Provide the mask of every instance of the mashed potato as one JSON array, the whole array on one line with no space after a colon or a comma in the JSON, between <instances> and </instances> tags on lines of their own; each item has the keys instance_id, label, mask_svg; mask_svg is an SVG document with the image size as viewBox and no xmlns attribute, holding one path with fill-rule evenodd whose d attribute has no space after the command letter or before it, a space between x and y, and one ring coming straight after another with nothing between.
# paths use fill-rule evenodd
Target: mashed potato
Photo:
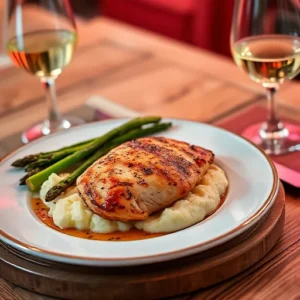
<instances>
[{"instance_id":1,"label":"mashed potato","mask_svg":"<svg viewBox=\"0 0 300 300\"><path fill-rule=\"evenodd\" d=\"M92 212L83 204L78 194L79 193L74 193L74 194L62 199L58 200L54 209L53 210L53 218L54 224L61 228L75 228L79 230L85 230L90 229L90 221L92 216Z\"/></svg>"},{"instance_id":2,"label":"mashed potato","mask_svg":"<svg viewBox=\"0 0 300 300\"><path fill-rule=\"evenodd\" d=\"M69 189L62 195L54 201L49 202L45 202L45 197L49 189L55 185L61 180L69 174L64 174L60 176L56 174L51 174L48 179L43 184L40 191L40 197L43 201L50 209L48 213L53 219L54 224L62 229L69 228L75 228L79 230L90 230L99 233L107 233L117 231L127 231L132 228L132 224L122 222L107 220L91 212L83 203L79 195L75 186Z\"/></svg>"},{"instance_id":3,"label":"mashed potato","mask_svg":"<svg viewBox=\"0 0 300 300\"><path fill-rule=\"evenodd\" d=\"M206 216L214 211L219 205L221 197L225 192L228 185L228 182L222 169L214 165L212 165L202 179L199 185L196 186L184 199L176 201L171 207L167 208L160 212L149 217L145 220L136 222L135 227L144 231L153 233L164 232L172 232L180 230L195 224L203 220Z\"/></svg>"},{"instance_id":4,"label":"mashed potato","mask_svg":"<svg viewBox=\"0 0 300 300\"><path fill-rule=\"evenodd\" d=\"M228 183L223 170L213 164L204 176L199 184L184 198L175 202L172 206L147 218L146 220L135 222L134 226L139 229L152 233L163 232L172 232L177 231L198 223L217 208L220 202L221 196L225 193ZM41 186L40 197L50 209L49 215L53 217L54 224L61 228L75 228L79 230L89 230L100 233L107 233L117 231L128 231L133 227L131 223L107 220L91 212L83 203L75 187L69 189L55 201L49 202L45 202L45 196L48 190L59 182L63 178L69 174L59 176L53 173L45 183Z\"/></svg>"}]
</instances>

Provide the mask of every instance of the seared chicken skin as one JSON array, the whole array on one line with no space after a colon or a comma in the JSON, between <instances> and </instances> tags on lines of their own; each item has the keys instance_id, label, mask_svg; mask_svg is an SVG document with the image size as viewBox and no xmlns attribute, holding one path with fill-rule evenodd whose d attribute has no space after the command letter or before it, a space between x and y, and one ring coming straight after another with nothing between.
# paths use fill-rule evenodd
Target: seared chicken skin
<instances>
[{"instance_id":1,"label":"seared chicken skin","mask_svg":"<svg viewBox=\"0 0 300 300\"><path fill-rule=\"evenodd\" d=\"M127 142L117 147L101 158L86 170L77 180L77 187L81 197L90 210L106 219L124 221L145 219L152 213L160 210L168 206L187 195L199 182L214 160L214 155L211 151L183 142L161 137L148 137Z\"/></svg>"}]
</instances>

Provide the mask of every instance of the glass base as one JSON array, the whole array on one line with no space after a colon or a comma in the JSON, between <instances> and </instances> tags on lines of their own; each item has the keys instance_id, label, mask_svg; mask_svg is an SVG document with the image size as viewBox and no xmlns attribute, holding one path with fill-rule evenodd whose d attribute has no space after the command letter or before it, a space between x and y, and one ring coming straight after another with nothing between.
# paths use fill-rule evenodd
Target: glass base
<instances>
[{"instance_id":1,"label":"glass base","mask_svg":"<svg viewBox=\"0 0 300 300\"><path fill-rule=\"evenodd\" d=\"M71 116L67 116L63 118L63 120L59 123L58 127L55 123L55 125L51 124L48 120L46 120L42 123L37 124L32 127L28 129L23 133L21 138L23 143L25 144L44 136L46 136L52 133L68 129L77 125L80 125L86 123L82 119L75 117Z\"/></svg>"},{"instance_id":2,"label":"glass base","mask_svg":"<svg viewBox=\"0 0 300 300\"><path fill-rule=\"evenodd\" d=\"M297 151L300 151L300 126L287 122L284 125L284 137L274 139L264 135L262 139L262 124L260 123L252 125L247 128L242 132L242 136L246 138L256 144L265 151L268 155L281 155L286 154Z\"/></svg>"}]
</instances>

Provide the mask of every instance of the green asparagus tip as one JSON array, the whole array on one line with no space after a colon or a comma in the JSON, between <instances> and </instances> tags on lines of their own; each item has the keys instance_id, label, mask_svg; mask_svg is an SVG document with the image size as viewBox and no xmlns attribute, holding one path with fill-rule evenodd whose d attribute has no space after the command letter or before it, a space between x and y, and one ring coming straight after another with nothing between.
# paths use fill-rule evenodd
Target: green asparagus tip
<instances>
[{"instance_id":1,"label":"green asparagus tip","mask_svg":"<svg viewBox=\"0 0 300 300\"><path fill-rule=\"evenodd\" d=\"M31 163L37 160L40 157L37 155L29 155L27 156L23 157L25 158L18 159L11 164L11 166L16 167L24 167L30 163Z\"/></svg>"},{"instance_id":2,"label":"green asparagus tip","mask_svg":"<svg viewBox=\"0 0 300 300\"><path fill-rule=\"evenodd\" d=\"M53 200L57 197L62 193L64 192L65 188L65 187L59 184L57 184L57 185L51 188L47 193L45 199L46 202L49 202Z\"/></svg>"}]
</instances>

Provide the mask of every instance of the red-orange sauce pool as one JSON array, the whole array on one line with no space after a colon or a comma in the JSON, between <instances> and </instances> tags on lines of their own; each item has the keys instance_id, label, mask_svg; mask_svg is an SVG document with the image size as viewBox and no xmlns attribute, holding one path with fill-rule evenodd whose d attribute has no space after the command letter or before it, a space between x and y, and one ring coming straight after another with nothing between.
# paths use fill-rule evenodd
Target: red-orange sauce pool
<instances>
[{"instance_id":1,"label":"red-orange sauce pool","mask_svg":"<svg viewBox=\"0 0 300 300\"><path fill-rule=\"evenodd\" d=\"M88 239L106 241L128 241L146 239L161 236L165 234L159 233L147 233L143 231L133 228L126 232L122 232L102 233L96 233L86 230L78 230L74 228L62 229L55 225L52 218L48 216L49 208L45 205L41 199L37 198L31 198L31 206L37 218L45 224L53 229L62 233L81 238Z\"/></svg>"},{"instance_id":2,"label":"red-orange sauce pool","mask_svg":"<svg viewBox=\"0 0 300 300\"><path fill-rule=\"evenodd\" d=\"M149 233L133 228L128 231L124 232L102 233L96 233L86 230L78 230L74 228L62 229L55 225L52 218L48 216L49 208L45 205L41 199L37 198L31 198L31 206L33 211L39 220L51 228L62 233L81 238L94 240L109 241L129 241L147 239L162 236L168 233ZM216 210L209 215L209 216L213 214L224 202L227 195L228 188L226 192L223 196Z\"/></svg>"}]
</instances>

